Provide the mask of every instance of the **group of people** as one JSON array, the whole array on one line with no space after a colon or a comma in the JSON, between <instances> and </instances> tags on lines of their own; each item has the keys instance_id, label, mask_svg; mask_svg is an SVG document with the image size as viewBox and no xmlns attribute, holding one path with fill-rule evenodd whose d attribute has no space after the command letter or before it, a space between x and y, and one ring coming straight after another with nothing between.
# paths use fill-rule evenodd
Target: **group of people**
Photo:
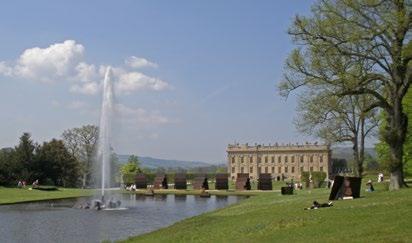
<instances>
[{"instance_id":1,"label":"group of people","mask_svg":"<svg viewBox=\"0 0 412 243\"><path fill-rule=\"evenodd\" d=\"M19 180L17 186L19 188L25 188L26 186L26 181L24 180Z\"/></svg>"},{"instance_id":2,"label":"group of people","mask_svg":"<svg viewBox=\"0 0 412 243\"><path fill-rule=\"evenodd\" d=\"M379 173L378 176L378 183L380 183L384 181L384 177L383 173Z\"/></svg>"},{"instance_id":3,"label":"group of people","mask_svg":"<svg viewBox=\"0 0 412 243\"><path fill-rule=\"evenodd\" d=\"M287 187L294 188L292 189L299 190L297 189L302 190L303 188L303 184L300 182L294 182L294 181L292 178L290 183L286 182Z\"/></svg>"},{"instance_id":4,"label":"group of people","mask_svg":"<svg viewBox=\"0 0 412 243\"><path fill-rule=\"evenodd\" d=\"M25 188L27 184L25 180L19 180L17 184L17 187L20 188ZM39 186L39 181L38 179L36 180L32 183L32 187L35 188Z\"/></svg>"},{"instance_id":5,"label":"group of people","mask_svg":"<svg viewBox=\"0 0 412 243\"><path fill-rule=\"evenodd\" d=\"M137 188L135 184L131 184L130 186L125 186L125 189L128 191L136 191Z\"/></svg>"},{"instance_id":6,"label":"group of people","mask_svg":"<svg viewBox=\"0 0 412 243\"><path fill-rule=\"evenodd\" d=\"M366 190L367 192L371 192L375 191L374 186L373 188L372 179L371 181L370 178L366 184L367 188ZM378 175L377 182L380 183L384 182L384 177L383 173L379 173Z\"/></svg>"}]
</instances>

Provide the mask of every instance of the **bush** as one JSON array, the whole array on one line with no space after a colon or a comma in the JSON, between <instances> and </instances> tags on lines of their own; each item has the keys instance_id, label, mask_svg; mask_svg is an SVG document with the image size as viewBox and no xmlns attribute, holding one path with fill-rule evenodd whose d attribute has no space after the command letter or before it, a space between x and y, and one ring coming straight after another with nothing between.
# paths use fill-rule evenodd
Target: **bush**
<instances>
[{"instance_id":1,"label":"bush","mask_svg":"<svg viewBox=\"0 0 412 243\"><path fill-rule=\"evenodd\" d=\"M38 187L33 187L33 189L45 191L57 191L58 189L57 187L53 186L36 186Z\"/></svg>"},{"instance_id":2,"label":"bush","mask_svg":"<svg viewBox=\"0 0 412 243\"><path fill-rule=\"evenodd\" d=\"M309 187L310 183L310 179L309 181L310 175L311 175L314 189L315 188L321 188L324 181L326 178L326 173L324 172L320 172L316 171L314 172L302 172L301 176L301 180L305 183L306 187Z\"/></svg>"},{"instance_id":3,"label":"bush","mask_svg":"<svg viewBox=\"0 0 412 243\"><path fill-rule=\"evenodd\" d=\"M126 173L122 175L123 179L123 183L126 185L130 185L135 183L135 181L136 173Z\"/></svg>"},{"instance_id":4,"label":"bush","mask_svg":"<svg viewBox=\"0 0 412 243\"><path fill-rule=\"evenodd\" d=\"M41 181L41 184L49 186L55 186L55 184L53 180L49 178L47 178L43 181Z\"/></svg>"}]
</instances>

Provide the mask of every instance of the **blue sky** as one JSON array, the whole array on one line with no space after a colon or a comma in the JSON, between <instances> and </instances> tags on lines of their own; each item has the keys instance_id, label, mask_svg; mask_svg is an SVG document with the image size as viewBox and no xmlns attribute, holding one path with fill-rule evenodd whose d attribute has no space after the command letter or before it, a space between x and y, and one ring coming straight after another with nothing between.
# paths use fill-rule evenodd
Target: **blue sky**
<instances>
[{"instance_id":1,"label":"blue sky","mask_svg":"<svg viewBox=\"0 0 412 243\"><path fill-rule=\"evenodd\" d=\"M295 98L291 97L286 101L277 94L276 85L281 80L285 59L294 46L287 34L287 30L296 14L309 14L311 1L157 1L12 1L3 3L0 12L0 110L0 147L14 146L22 132L29 131L37 142L57 137L66 129L87 124L98 124L99 114L101 72L109 65L114 67L117 79L116 100L119 108L113 142L116 152L164 158L218 162L224 161L226 144L235 142L266 143L304 142L309 139L297 133L292 123L295 112Z\"/></svg>"}]
</instances>

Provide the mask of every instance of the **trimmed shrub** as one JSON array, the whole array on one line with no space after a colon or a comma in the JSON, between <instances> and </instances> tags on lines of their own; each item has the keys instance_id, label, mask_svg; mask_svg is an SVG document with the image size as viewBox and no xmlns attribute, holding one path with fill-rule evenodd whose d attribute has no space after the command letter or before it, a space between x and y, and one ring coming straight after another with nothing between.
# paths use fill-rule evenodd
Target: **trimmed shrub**
<instances>
[{"instance_id":1,"label":"trimmed shrub","mask_svg":"<svg viewBox=\"0 0 412 243\"><path fill-rule=\"evenodd\" d=\"M58 189L57 187L53 186L37 186L32 188L36 190L49 191L57 191Z\"/></svg>"}]
</instances>

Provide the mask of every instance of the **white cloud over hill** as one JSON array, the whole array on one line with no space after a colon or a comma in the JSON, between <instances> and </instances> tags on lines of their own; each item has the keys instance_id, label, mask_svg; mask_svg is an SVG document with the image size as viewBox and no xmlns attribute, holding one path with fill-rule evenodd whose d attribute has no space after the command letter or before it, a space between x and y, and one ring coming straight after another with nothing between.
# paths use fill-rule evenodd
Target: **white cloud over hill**
<instances>
[{"instance_id":1,"label":"white cloud over hill","mask_svg":"<svg viewBox=\"0 0 412 243\"><path fill-rule=\"evenodd\" d=\"M85 51L85 47L73 40L65 40L64 42L52 44L46 48L35 47L24 50L15 62L10 62L0 61L0 74L6 76L29 80L44 83L71 82L70 92L88 95L95 95L101 90L101 82L104 77L104 73L107 66L87 63L84 58ZM114 71L114 81L115 91L119 94L129 94L133 92L142 90L161 91L171 87L168 83L158 78L149 76L141 72L132 69L147 67L158 67L158 65L140 57L132 56L125 59L125 67L113 67Z\"/></svg>"}]
</instances>

